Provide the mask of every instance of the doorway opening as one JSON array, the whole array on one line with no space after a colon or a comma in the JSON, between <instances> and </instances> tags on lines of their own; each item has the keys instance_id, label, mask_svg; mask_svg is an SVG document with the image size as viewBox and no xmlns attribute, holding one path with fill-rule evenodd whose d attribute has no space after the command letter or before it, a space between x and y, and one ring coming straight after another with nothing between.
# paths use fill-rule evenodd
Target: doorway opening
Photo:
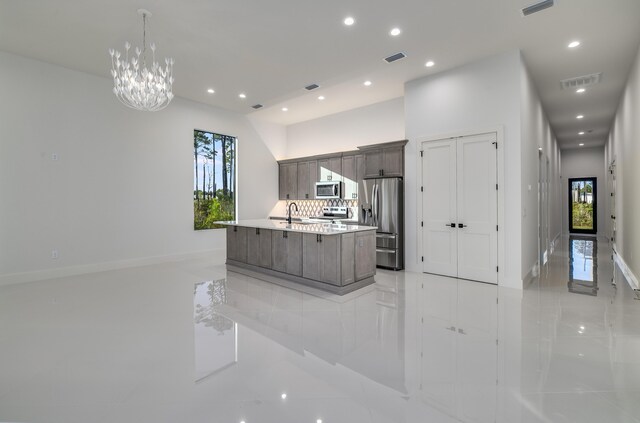
<instances>
[{"instance_id":1,"label":"doorway opening","mask_svg":"<svg viewBox=\"0 0 640 423\"><path fill-rule=\"evenodd\" d=\"M570 178L568 188L569 198L568 196L569 206L569 233L590 234L596 235L597 231L597 178Z\"/></svg>"}]
</instances>

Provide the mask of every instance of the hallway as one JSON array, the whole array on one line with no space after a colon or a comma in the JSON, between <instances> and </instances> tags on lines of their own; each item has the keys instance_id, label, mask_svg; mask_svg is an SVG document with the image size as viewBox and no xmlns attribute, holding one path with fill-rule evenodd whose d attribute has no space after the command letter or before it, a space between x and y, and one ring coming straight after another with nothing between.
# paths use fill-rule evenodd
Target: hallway
<instances>
[{"instance_id":1,"label":"hallway","mask_svg":"<svg viewBox=\"0 0 640 423\"><path fill-rule=\"evenodd\" d=\"M574 244L574 286L569 290L569 238L563 238L540 276L523 291L426 274L379 271L376 284L342 297L310 290L293 289L225 271L225 267L201 259L0 287L0 421L43 422L122 422L308 423L490 422L521 423L546 422L640 422L640 303L626 284L611 285L612 266L606 242L597 247L597 266L579 255L594 248ZM585 277L591 268L597 273L597 291Z\"/></svg>"}]
</instances>

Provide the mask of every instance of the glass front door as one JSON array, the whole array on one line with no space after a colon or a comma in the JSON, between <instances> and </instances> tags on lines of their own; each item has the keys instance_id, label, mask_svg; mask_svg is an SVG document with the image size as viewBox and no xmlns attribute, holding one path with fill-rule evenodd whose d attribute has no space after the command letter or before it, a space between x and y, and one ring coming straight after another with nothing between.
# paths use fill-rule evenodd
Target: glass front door
<instances>
[{"instance_id":1,"label":"glass front door","mask_svg":"<svg viewBox=\"0 0 640 423\"><path fill-rule=\"evenodd\" d=\"M569 181L569 213L570 233L596 234L597 230L597 178L571 178Z\"/></svg>"}]
</instances>

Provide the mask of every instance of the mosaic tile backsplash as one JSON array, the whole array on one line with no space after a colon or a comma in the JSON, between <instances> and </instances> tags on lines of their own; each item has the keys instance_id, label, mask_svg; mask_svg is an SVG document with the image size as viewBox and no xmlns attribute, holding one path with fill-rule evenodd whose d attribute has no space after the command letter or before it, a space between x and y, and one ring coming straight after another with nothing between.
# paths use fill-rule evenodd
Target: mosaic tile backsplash
<instances>
[{"instance_id":1,"label":"mosaic tile backsplash","mask_svg":"<svg viewBox=\"0 0 640 423\"><path fill-rule=\"evenodd\" d=\"M297 212L292 208L292 217L307 217L320 216L322 213L322 207L329 206L343 206L350 207L353 211L357 206L357 200L331 199L325 200L296 200L294 201L298 207L299 211ZM291 201L287 200L285 204L285 210L287 209Z\"/></svg>"}]
</instances>

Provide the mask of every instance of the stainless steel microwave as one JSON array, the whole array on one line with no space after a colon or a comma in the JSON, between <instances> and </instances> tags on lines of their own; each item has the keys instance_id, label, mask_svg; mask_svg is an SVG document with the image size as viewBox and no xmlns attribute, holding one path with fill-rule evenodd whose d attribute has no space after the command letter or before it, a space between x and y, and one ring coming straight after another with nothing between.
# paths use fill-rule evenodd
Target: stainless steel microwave
<instances>
[{"instance_id":1,"label":"stainless steel microwave","mask_svg":"<svg viewBox=\"0 0 640 423\"><path fill-rule=\"evenodd\" d=\"M316 182L315 193L315 199L337 199L342 198L344 190L344 183L339 181L326 181L322 182Z\"/></svg>"}]
</instances>

